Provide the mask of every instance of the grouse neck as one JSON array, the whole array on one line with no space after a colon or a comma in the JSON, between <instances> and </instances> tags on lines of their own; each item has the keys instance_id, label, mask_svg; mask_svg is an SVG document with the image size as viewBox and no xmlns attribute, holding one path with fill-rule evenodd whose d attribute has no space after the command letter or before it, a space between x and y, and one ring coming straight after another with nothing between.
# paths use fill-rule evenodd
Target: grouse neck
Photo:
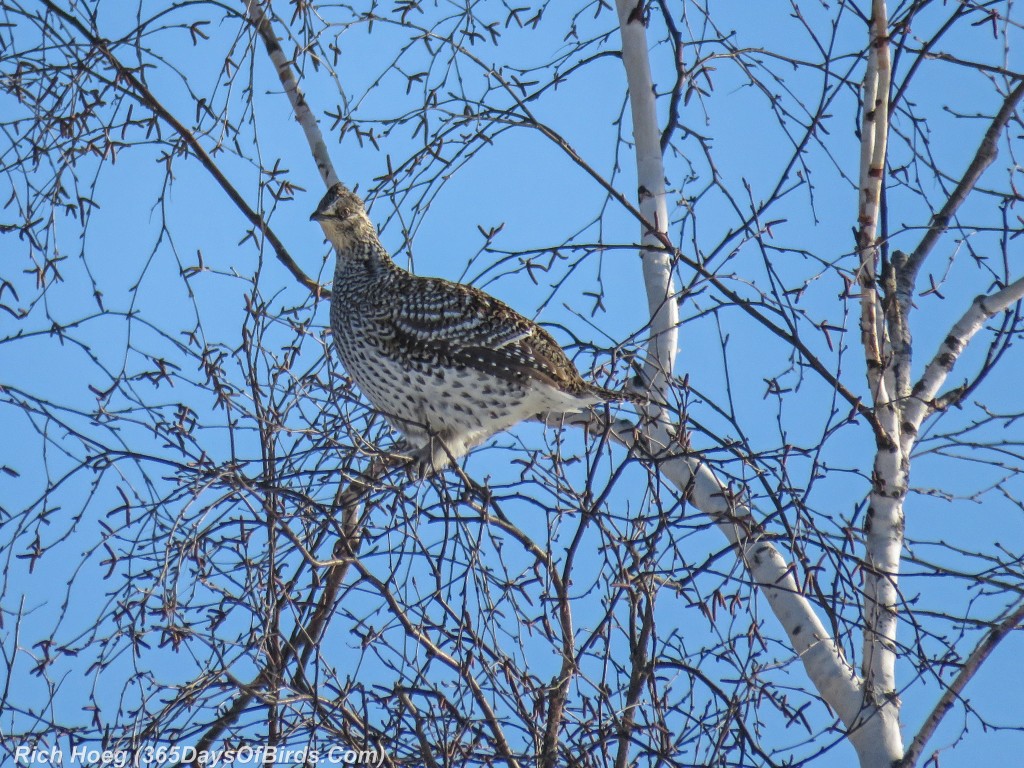
<instances>
[{"instance_id":1,"label":"grouse neck","mask_svg":"<svg viewBox=\"0 0 1024 768\"><path fill-rule=\"evenodd\" d=\"M344 247L336 248L336 273L358 272L371 274L383 272L395 268L394 264L389 254L375 236L368 238L353 239L345 243Z\"/></svg>"}]
</instances>

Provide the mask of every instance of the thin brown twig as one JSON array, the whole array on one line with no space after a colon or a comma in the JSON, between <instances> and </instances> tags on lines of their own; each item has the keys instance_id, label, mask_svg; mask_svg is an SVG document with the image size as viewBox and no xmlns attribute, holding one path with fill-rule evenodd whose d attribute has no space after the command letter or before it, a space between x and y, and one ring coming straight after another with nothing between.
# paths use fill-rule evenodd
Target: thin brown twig
<instances>
[{"instance_id":1,"label":"thin brown twig","mask_svg":"<svg viewBox=\"0 0 1024 768\"><path fill-rule=\"evenodd\" d=\"M342 509L342 531L333 548L334 562L327 568L321 595L311 616L306 622L297 627L282 651L277 667L282 669L294 660L298 659L295 675L299 675L322 636L336 605L338 592L358 551L362 541L359 531L361 524L360 501L376 487L375 483L391 469L404 466L408 458L386 456L374 462L363 477L354 479L346 486L339 486L332 507L332 512ZM243 687L229 707L207 729L196 745L196 753L202 755L212 747L217 738L241 716L270 678L271 670L268 666L261 670L249 684ZM318 585L314 584L312 590L319 589Z\"/></svg>"},{"instance_id":2,"label":"thin brown twig","mask_svg":"<svg viewBox=\"0 0 1024 768\"><path fill-rule=\"evenodd\" d=\"M125 82L128 87L120 86L125 93L133 97L159 117L176 132L257 232L263 236L271 246L277 258L299 282L317 298L329 297L330 291L305 274L291 256L283 243L260 214L253 210L231 182L227 178L190 130L176 118L136 76L132 70L124 65L112 52L105 41L96 36L76 18L49 0L43 0L44 6L76 29L107 61L116 72L115 83Z\"/></svg>"},{"instance_id":3,"label":"thin brown twig","mask_svg":"<svg viewBox=\"0 0 1024 768\"><path fill-rule=\"evenodd\" d=\"M947 230L960 207L974 188L981 176L998 155L998 140L1015 113L1018 105L1024 96L1024 81L1020 81L1007 96L986 132L969 166L939 212L933 218L928 230L917 247L909 256L904 267L897 274L898 285L901 295L910 296L913 292L917 277L922 265L938 241L939 237Z\"/></svg>"},{"instance_id":4,"label":"thin brown twig","mask_svg":"<svg viewBox=\"0 0 1024 768\"><path fill-rule=\"evenodd\" d=\"M1012 631L1021 627L1024 617L1024 602L1021 602L1011 614L990 630L969 655L952 681L948 685L908 748L896 768L911 768L919 759L924 748L971 679L1003 639Z\"/></svg>"}]
</instances>

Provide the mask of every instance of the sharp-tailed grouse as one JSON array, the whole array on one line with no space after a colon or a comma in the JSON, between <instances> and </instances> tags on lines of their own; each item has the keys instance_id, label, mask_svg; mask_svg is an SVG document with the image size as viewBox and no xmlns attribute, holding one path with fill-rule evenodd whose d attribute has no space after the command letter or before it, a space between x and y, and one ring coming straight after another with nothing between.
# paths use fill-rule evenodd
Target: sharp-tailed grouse
<instances>
[{"instance_id":1,"label":"sharp-tailed grouse","mask_svg":"<svg viewBox=\"0 0 1024 768\"><path fill-rule=\"evenodd\" d=\"M492 435L526 419L579 411L606 401L639 399L630 393L609 390L585 382L561 348L543 328L477 288L437 278L416 276L396 265L380 242L360 198L341 184L333 185L310 218L319 222L338 255L331 300L331 327L336 346L346 370L369 400L406 439L424 472L437 471Z\"/></svg>"}]
</instances>

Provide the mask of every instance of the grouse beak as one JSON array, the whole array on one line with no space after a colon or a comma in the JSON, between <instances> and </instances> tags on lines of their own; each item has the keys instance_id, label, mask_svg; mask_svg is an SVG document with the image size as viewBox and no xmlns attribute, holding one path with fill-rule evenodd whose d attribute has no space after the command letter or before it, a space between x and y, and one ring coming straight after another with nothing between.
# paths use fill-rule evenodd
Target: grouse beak
<instances>
[{"instance_id":1,"label":"grouse beak","mask_svg":"<svg viewBox=\"0 0 1024 768\"><path fill-rule=\"evenodd\" d=\"M326 214L318 209L311 214L309 218L310 221L321 221L329 217Z\"/></svg>"}]
</instances>

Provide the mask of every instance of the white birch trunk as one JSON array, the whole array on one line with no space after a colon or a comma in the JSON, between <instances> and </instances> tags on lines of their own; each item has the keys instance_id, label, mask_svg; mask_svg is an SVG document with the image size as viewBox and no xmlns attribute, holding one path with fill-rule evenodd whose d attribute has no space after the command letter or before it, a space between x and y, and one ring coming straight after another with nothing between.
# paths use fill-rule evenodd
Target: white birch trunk
<instances>
[{"instance_id":1,"label":"white birch trunk","mask_svg":"<svg viewBox=\"0 0 1024 768\"><path fill-rule=\"evenodd\" d=\"M565 421L601 434L606 430L618 442L640 454L659 457L659 471L681 494L716 523L736 552L786 632L814 687L847 727L862 768L890 768L903 757L895 692L895 638L899 561L903 536L903 505L910 452L922 422L935 410L934 399L963 349L988 318L1024 298L1024 278L991 295L978 298L951 331L901 410L896 404L894 365L909 365L909 359L884 363L892 351L877 288L877 219L885 164L889 71L886 6L883 0L873 0L869 62L865 80L865 116L862 148L859 245L862 298L861 327L880 436L874 469L866 545L864 678L859 678L801 590L793 569L772 542L765 541L751 513L699 458L682 452L666 413L659 405L650 406L642 429L623 419L605 425L595 413L569 415ZM651 320L645 372L649 390L656 403L666 402L677 352L678 318L667 228L668 218L659 128L648 52L643 3L617 0L636 146L639 203L642 216L641 257ZM264 41L323 178L328 186L338 180L321 134L259 0L247 0L248 15ZM919 754L926 732L912 755Z\"/></svg>"},{"instance_id":2,"label":"white birch trunk","mask_svg":"<svg viewBox=\"0 0 1024 768\"><path fill-rule=\"evenodd\" d=\"M617 7L622 39L622 56L628 83L636 158L639 208L644 220L641 233L641 253L643 273L651 321L645 368L646 385L655 403L664 403L674 368L678 347L678 312L672 275L672 259L663 244L667 239L668 214L660 130L657 117L654 90L648 55L646 29L641 19L632 21L629 16L635 12L641 14L644 5L618 0ZM669 423L661 407L655 404L649 407L648 415L666 427ZM665 429L659 437L667 440L668 434Z\"/></svg>"},{"instance_id":3,"label":"white birch trunk","mask_svg":"<svg viewBox=\"0 0 1024 768\"><path fill-rule=\"evenodd\" d=\"M863 685L799 587L792 568L773 544L763 540L749 509L735 503L734 496L699 457L680 455L665 462L665 455L675 453L664 413L658 412L659 427L640 434L628 421L612 424L612 434L623 444L662 459L659 468L666 478L700 510L713 519L734 548L782 625L814 686L851 731L850 737L864 766L890 766L902 753L892 756L891 740L881 737L892 728L881 718L863 718ZM662 156L644 20L644 5L630 0L616 0L623 45L623 61L627 75L636 146L640 206L646 220L642 234L644 275L651 315L651 341L648 347L648 376L653 398L660 396L671 375L676 349L676 332L666 324L678 322L667 244L667 213Z\"/></svg>"},{"instance_id":4,"label":"white birch trunk","mask_svg":"<svg viewBox=\"0 0 1024 768\"><path fill-rule=\"evenodd\" d=\"M886 168L889 94L891 79L887 8L884 0L872 0L868 55L864 83L861 147L858 248L859 261L858 278L861 294L861 332L869 390L873 399L877 445L865 524L865 543L863 603L864 627L862 673L864 690L861 713L851 737L863 767L890 766L904 756L895 679L896 639L899 597L898 583L904 535L904 506L909 472L909 454L903 451L900 410L897 399L897 368L904 364L909 371L909 360L896 361L877 284L879 269L878 222Z\"/></svg>"}]
</instances>

